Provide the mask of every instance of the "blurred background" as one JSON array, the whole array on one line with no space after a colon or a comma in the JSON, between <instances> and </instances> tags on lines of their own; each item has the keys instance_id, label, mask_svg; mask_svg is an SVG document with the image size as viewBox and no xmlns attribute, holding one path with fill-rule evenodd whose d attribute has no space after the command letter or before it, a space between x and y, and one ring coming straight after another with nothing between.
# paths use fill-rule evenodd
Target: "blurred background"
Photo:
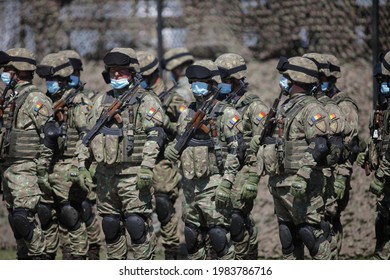
<instances>
[{"instance_id":1,"label":"blurred background","mask_svg":"<svg viewBox=\"0 0 390 280\"><path fill-rule=\"evenodd\" d=\"M160 57L167 49L175 47L187 47L196 57L214 59L224 52L234 52L243 56L248 64L248 82L270 106L279 91L278 84L279 75L275 67L280 56L295 56L310 52L330 53L336 55L341 61L342 77L339 81L339 88L348 92L360 106L360 124L363 138L367 138L369 115L375 100L375 88L372 78L372 65L377 61L378 53L390 48L390 0L272 0L130 0L126 1L114 0L0 0L0 50L18 47L28 48L35 53L38 62L48 53L66 49L74 49L83 57L84 67L82 78L89 88L102 92L108 89L101 76L103 65L101 60L105 53L115 47L131 47L137 50L145 50L153 52ZM365 176L363 170L355 168L351 200L343 216L345 227L345 238L341 257L347 259L370 258L374 249L375 197L368 193L369 177ZM266 186L267 178L263 178L254 211L259 230L260 247L259 254L261 258L280 258L281 251L271 197ZM4 205L0 202L0 249L14 259L14 240L8 224ZM36 82L45 92L44 83L36 76ZM9 257L0 253L0 260ZM181 210L178 203L178 215Z\"/></svg>"}]
</instances>

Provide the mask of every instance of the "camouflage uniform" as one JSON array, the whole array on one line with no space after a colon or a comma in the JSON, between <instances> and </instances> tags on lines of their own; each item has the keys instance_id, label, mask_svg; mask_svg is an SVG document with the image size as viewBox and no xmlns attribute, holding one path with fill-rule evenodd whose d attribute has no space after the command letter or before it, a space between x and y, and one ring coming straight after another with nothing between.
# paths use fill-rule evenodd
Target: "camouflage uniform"
<instances>
[{"instance_id":1,"label":"camouflage uniform","mask_svg":"<svg viewBox=\"0 0 390 280\"><path fill-rule=\"evenodd\" d=\"M327 141L326 136L329 130L329 123L325 109L314 97L310 96L310 91L318 81L318 71L315 63L306 58L294 57L289 59L281 58L278 67L283 79L288 79L287 85L281 83L282 89L289 93L289 97L280 108L277 113L278 130L272 139L267 139L266 144L259 149L261 162L264 166L266 173L270 175L268 185L274 201L275 212L277 216L279 227L279 235L282 246L283 259L303 259L303 242L309 250L311 256L315 259L330 259L330 247L329 242L324 236L323 211L324 203L322 197L325 184L321 167L326 162L327 150Z\"/></svg>"},{"instance_id":2,"label":"camouflage uniform","mask_svg":"<svg viewBox=\"0 0 390 280\"><path fill-rule=\"evenodd\" d=\"M180 157L183 175L182 186L185 199L183 203L183 220L185 224L185 236L189 259L205 259L207 255L207 242L209 242L214 250L218 259L234 259L235 255L233 247L230 240L229 221L231 207L230 194L234 179L240 168L244 155L241 117L237 111L232 107L223 103L216 103L207 117L207 126L211 129L206 133L199 130L195 131L187 143ZM196 112L204 103L211 98L210 79L214 85L221 82L217 66L210 60L200 60L187 68L186 74L192 83L192 88L197 101L189 106L180 116L178 122L178 135L182 135ZM179 159L179 154L175 147L178 140L176 140L165 150L165 156L171 160ZM206 87L205 91L199 92L197 88L203 79ZM201 72L207 72L203 78L199 78Z\"/></svg>"},{"instance_id":3,"label":"camouflage uniform","mask_svg":"<svg viewBox=\"0 0 390 280\"><path fill-rule=\"evenodd\" d=\"M174 205L179 193L179 186L181 178L176 165L160 156L157 160L153 173L153 181L154 195L156 203L156 207L155 211L161 224L160 231L162 242L165 252L165 259L177 259L179 243L178 228L178 219L175 213ZM170 98L169 94L166 90L165 85L159 73L159 62L156 56L147 52L139 51L137 55L140 66L140 70L144 79L141 85L144 88L151 91L160 103L167 100L160 100ZM169 139L174 139L175 135L174 130L171 129L172 125L168 116L164 114L164 129L169 135Z\"/></svg>"},{"instance_id":4,"label":"camouflage uniform","mask_svg":"<svg viewBox=\"0 0 390 280\"><path fill-rule=\"evenodd\" d=\"M47 243L46 252L54 257L59 245L59 229L60 225L68 232L69 236L70 259L85 259L87 254L88 246L87 234L85 221L83 217L84 210L82 206L82 202L87 195L91 187L92 179L88 171L85 167L85 163L89 156L89 150L80 142L86 131L87 120L87 116L89 112L90 101L81 93L76 91L68 86L69 77L74 70L65 54L53 53L44 57L37 69L37 72L40 77L46 79L46 85L48 89L48 94L52 100L55 106L60 99L64 99L71 96L62 110L67 107L66 119L59 119L57 115L56 117L61 127L61 140L56 150L52 161L49 168L49 180L52 190L52 194L43 196L38 212L45 235ZM53 91L50 86L53 81L58 81L59 87ZM79 182L79 176L88 176L82 179L90 182Z\"/></svg>"},{"instance_id":5,"label":"camouflage uniform","mask_svg":"<svg viewBox=\"0 0 390 280\"><path fill-rule=\"evenodd\" d=\"M11 79L6 89L13 93L7 97L15 97L14 102L15 109L9 111L7 119L1 129L1 137L2 179L4 198L9 214L9 221L17 243L17 259L45 259L45 239L41 227L36 218L39 202L43 191L48 193L47 169L53 153L50 143L57 140L48 138L46 133L51 127L50 118L53 114L51 101L36 87L28 79L24 80L20 78L22 73L29 73L32 79L36 64L34 56L28 49L16 48L0 53L0 63L4 70L2 76L13 71L16 75L11 75ZM12 105L14 101L8 100L5 106ZM20 79L15 83L16 78Z\"/></svg>"},{"instance_id":6,"label":"camouflage uniform","mask_svg":"<svg viewBox=\"0 0 390 280\"><path fill-rule=\"evenodd\" d=\"M83 212L82 219L85 221L88 235L88 241L89 245L87 254L89 260L95 260L100 259L101 236L101 226L98 219L96 201L97 203L96 186L96 178L93 176L95 172L97 164L91 154L90 157L87 161L86 165L92 176L94 182L91 190L88 194L86 199L82 202ZM98 94L96 91L86 88L84 83L80 80L81 71L83 71L81 58L79 54L73 50L67 50L59 52L68 58L74 70L71 76L71 82L69 82L69 86L75 89L88 98L82 98L82 102L92 108L92 102L97 98ZM70 254L70 245L69 236L66 231L60 229L60 235L63 257Z\"/></svg>"},{"instance_id":7,"label":"camouflage uniform","mask_svg":"<svg viewBox=\"0 0 390 280\"><path fill-rule=\"evenodd\" d=\"M381 61L375 68L375 74L380 90L379 103L371 119L370 126L370 131L371 137L368 144L368 150L363 155L360 161L360 154L357 161L360 166L364 165L364 160L368 158L370 167L374 172L374 178L370 184L369 191L377 196L377 207L376 205L377 216L375 222L376 245L375 246L374 259L390 260L390 150L389 146L390 134L390 113L389 102L390 92L389 88L390 78L390 51L381 57Z\"/></svg>"},{"instance_id":8,"label":"camouflage uniform","mask_svg":"<svg viewBox=\"0 0 390 280\"><path fill-rule=\"evenodd\" d=\"M325 220L329 222L331 226L331 234L328 238L331 244L332 259L338 259L338 254L341 247L340 233L338 225L340 221L340 211L338 211L338 204L344 197L346 186L346 180L344 180L344 176L339 174L342 167L348 161L349 153L347 149L350 141L352 132L351 127L347 124L345 115L335 101L326 95L329 83L327 78L330 74L329 63L324 55L316 53L310 53L303 56L312 60L317 65L321 82L321 87L316 95L317 99L322 103L327 113L330 128L328 140L328 145L330 148L330 153L327 158L327 163L328 167L323 169L326 185L324 194L325 208ZM338 221L334 232L333 225L334 221ZM340 242L340 249L338 246L338 241Z\"/></svg>"},{"instance_id":9,"label":"camouflage uniform","mask_svg":"<svg viewBox=\"0 0 390 280\"><path fill-rule=\"evenodd\" d=\"M359 137L359 112L357 103L344 92L339 90L336 85L337 79L341 77L340 64L338 60L334 55L324 54L329 64L329 72L326 72L326 76L330 80L328 90L324 91L326 95L334 100L345 117L344 145L346 149L343 156L344 162L337 165L335 172L335 190L339 189L339 191L342 195L336 199L336 208L332 211L332 216L330 220L332 225L332 234L335 234L335 239L337 243L337 247L336 258L341 249L343 236L343 227L341 223L341 212L344 211L349 201L351 187L350 183L353 170L353 165L359 152L362 142Z\"/></svg>"},{"instance_id":10,"label":"camouflage uniform","mask_svg":"<svg viewBox=\"0 0 390 280\"><path fill-rule=\"evenodd\" d=\"M232 200L233 208L230 227L231 231L231 237L234 243L236 255L236 259L257 259L258 253L258 240L257 236L258 232L251 214L257 193L257 189L260 175L257 170L255 154L247 154L244 167L237 174L232 190ZM225 93L232 104L241 115L244 132L244 140L248 144L253 136L261 134L268 108L259 96L247 90L247 86L244 81L246 74L246 65L244 60L241 56L231 53L220 55L215 61L220 71L223 82L233 83L231 92Z\"/></svg>"},{"instance_id":11,"label":"camouflage uniform","mask_svg":"<svg viewBox=\"0 0 390 280\"><path fill-rule=\"evenodd\" d=\"M152 185L153 173L158 155L165 141L164 131L162 127L164 113L158 101L153 93L139 89L137 93L137 103L127 106L121 114L122 123L118 125L117 121L112 121L106 125L107 129L95 137L90 145L95 158L98 163L96 171L98 203L98 212L102 218L102 226L106 242L108 259L126 259L128 251L125 229L129 232L132 243L132 248L135 259L153 259L155 255L156 240L151 223L151 216L153 209L153 192ZM115 79L105 74L106 82L110 82L114 89L100 96L96 101L90 115L89 126L90 130L98 119L104 109L111 105L114 100L119 97L129 88L129 79ZM134 49L126 48L115 48L104 57L106 71L119 72L121 68L137 74L140 70ZM117 84L124 81L126 85L120 84L119 89Z\"/></svg>"}]
</instances>

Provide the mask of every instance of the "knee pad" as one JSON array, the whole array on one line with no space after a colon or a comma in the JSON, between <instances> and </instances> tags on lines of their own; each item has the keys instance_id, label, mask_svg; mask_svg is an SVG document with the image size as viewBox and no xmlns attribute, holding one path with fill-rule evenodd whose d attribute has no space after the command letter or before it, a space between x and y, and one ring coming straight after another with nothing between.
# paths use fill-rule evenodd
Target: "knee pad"
<instances>
[{"instance_id":1,"label":"knee pad","mask_svg":"<svg viewBox=\"0 0 390 280\"><path fill-rule=\"evenodd\" d=\"M81 225L80 216L78 212L74 207L69 204L66 204L60 207L59 220L60 222L67 230L72 231L77 230Z\"/></svg>"},{"instance_id":2,"label":"knee pad","mask_svg":"<svg viewBox=\"0 0 390 280\"><path fill-rule=\"evenodd\" d=\"M321 243L325 241L325 239L323 235L317 238L314 234L313 229L310 225L305 225L300 227L299 231L299 235L305 245L308 249L310 253L311 256L315 256L318 252L319 247Z\"/></svg>"},{"instance_id":3,"label":"knee pad","mask_svg":"<svg viewBox=\"0 0 390 280\"><path fill-rule=\"evenodd\" d=\"M121 234L122 229L121 228L121 224L119 216L111 215L104 215L102 221L102 227L105 238L107 244L111 244L116 242L118 241Z\"/></svg>"},{"instance_id":4,"label":"knee pad","mask_svg":"<svg viewBox=\"0 0 390 280\"><path fill-rule=\"evenodd\" d=\"M157 194L155 195L156 201L156 212L161 225L166 225L171 219L172 215L174 215L175 211L174 207L171 201L170 200L168 195L164 194Z\"/></svg>"},{"instance_id":5,"label":"knee pad","mask_svg":"<svg viewBox=\"0 0 390 280\"><path fill-rule=\"evenodd\" d=\"M145 221L140 215L135 214L131 214L126 216L126 228L131 238L131 241L135 244L141 244L145 242L146 241L147 233L147 229Z\"/></svg>"},{"instance_id":6,"label":"knee pad","mask_svg":"<svg viewBox=\"0 0 390 280\"><path fill-rule=\"evenodd\" d=\"M294 250L294 237L293 239L294 233L293 227L291 224L285 223L281 222L283 223L279 223L279 237L281 242L282 248L282 253L285 255L291 254Z\"/></svg>"},{"instance_id":7,"label":"knee pad","mask_svg":"<svg viewBox=\"0 0 390 280\"><path fill-rule=\"evenodd\" d=\"M40 203L39 205L38 203L38 208L37 212L40 223L43 230L47 230L49 228L53 221L52 212L52 207L49 205Z\"/></svg>"},{"instance_id":8,"label":"knee pad","mask_svg":"<svg viewBox=\"0 0 390 280\"><path fill-rule=\"evenodd\" d=\"M234 210L231 215L230 231L231 235L231 239L236 242L241 242L244 238L246 226L245 228L245 219L243 213L239 211Z\"/></svg>"},{"instance_id":9,"label":"knee pad","mask_svg":"<svg viewBox=\"0 0 390 280\"><path fill-rule=\"evenodd\" d=\"M191 254L193 254L199 250L198 241L199 230L196 226L189 224L185 224L184 235L185 233L185 240L188 252Z\"/></svg>"},{"instance_id":10,"label":"knee pad","mask_svg":"<svg viewBox=\"0 0 390 280\"><path fill-rule=\"evenodd\" d=\"M22 208L18 208L13 211L12 212L10 219L12 221L11 225L13 225L11 227L14 232L15 238L20 237L28 241L32 239L33 235L33 231L35 227L34 223L32 223L28 220L28 216L32 216L32 214L28 209Z\"/></svg>"},{"instance_id":11,"label":"knee pad","mask_svg":"<svg viewBox=\"0 0 390 280\"><path fill-rule=\"evenodd\" d=\"M89 201L85 200L81 203L82 209L82 218L81 216L83 223L84 221L87 227L92 223L95 216L92 210L92 205Z\"/></svg>"},{"instance_id":12,"label":"knee pad","mask_svg":"<svg viewBox=\"0 0 390 280\"><path fill-rule=\"evenodd\" d=\"M210 238L210 241L212 246L216 252L218 257L222 257L228 253L228 240L226 234L227 236L227 230L219 226L215 226L209 230L208 234Z\"/></svg>"}]
</instances>

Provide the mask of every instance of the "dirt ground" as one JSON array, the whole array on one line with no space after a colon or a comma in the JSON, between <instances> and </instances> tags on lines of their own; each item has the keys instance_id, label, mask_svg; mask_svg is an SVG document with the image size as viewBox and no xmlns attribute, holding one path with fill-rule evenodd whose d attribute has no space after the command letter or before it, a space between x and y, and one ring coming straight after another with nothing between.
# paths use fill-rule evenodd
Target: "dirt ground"
<instances>
[{"instance_id":1,"label":"dirt ground","mask_svg":"<svg viewBox=\"0 0 390 280\"><path fill-rule=\"evenodd\" d=\"M370 177L366 177L362 169L355 167L351 185L352 189L350 202L342 216L342 223L344 227L344 240L341 255L341 259L353 259L370 258L373 253L375 242L374 232L375 210L375 196L368 192ZM372 72L370 63L362 61L356 61L352 63L342 64L342 77L339 81L339 88L348 92L357 102L360 108L360 125L363 138L368 138L368 125L369 117L372 106L372 82L371 78ZM276 220L273 210L272 198L266 186L267 178L262 178L253 214L258 227L260 244L259 249L259 256L263 259L277 259L281 257L281 251ZM248 80L250 84L269 105L278 94L278 83L279 75L276 69L277 59L264 62L248 62ZM90 62L84 65L83 80L88 84L85 86L99 91L104 91L109 88L103 81L100 74L103 69L102 64ZM4 202L0 200L0 250L15 249L15 242L7 218ZM37 84L45 90L42 82L37 79Z\"/></svg>"}]
</instances>

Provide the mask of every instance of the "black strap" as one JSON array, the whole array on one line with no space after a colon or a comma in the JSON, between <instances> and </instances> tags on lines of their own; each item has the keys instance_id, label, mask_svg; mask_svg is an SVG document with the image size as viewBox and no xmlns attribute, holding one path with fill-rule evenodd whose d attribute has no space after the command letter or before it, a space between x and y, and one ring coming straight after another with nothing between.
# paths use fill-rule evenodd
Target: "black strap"
<instances>
[{"instance_id":1,"label":"black strap","mask_svg":"<svg viewBox=\"0 0 390 280\"><path fill-rule=\"evenodd\" d=\"M178 54L177 54L169 58L164 60L164 63L165 65L170 61L181 57L189 55L188 56L192 55L190 54L192 53L186 52Z\"/></svg>"},{"instance_id":2,"label":"black strap","mask_svg":"<svg viewBox=\"0 0 390 280\"><path fill-rule=\"evenodd\" d=\"M156 57L149 65L143 66L145 67L140 68L140 71L141 73L146 71L152 68L158 64L158 60Z\"/></svg>"},{"instance_id":3,"label":"black strap","mask_svg":"<svg viewBox=\"0 0 390 280\"><path fill-rule=\"evenodd\" d=\"M229 69L222 67L217 67L219 68L220 76L223 78L225 78L231 75L240 71L246 70L247 68L248 67L244 64L245 65L240 65L236 67Z\"/></svg>"}]
</instances>

